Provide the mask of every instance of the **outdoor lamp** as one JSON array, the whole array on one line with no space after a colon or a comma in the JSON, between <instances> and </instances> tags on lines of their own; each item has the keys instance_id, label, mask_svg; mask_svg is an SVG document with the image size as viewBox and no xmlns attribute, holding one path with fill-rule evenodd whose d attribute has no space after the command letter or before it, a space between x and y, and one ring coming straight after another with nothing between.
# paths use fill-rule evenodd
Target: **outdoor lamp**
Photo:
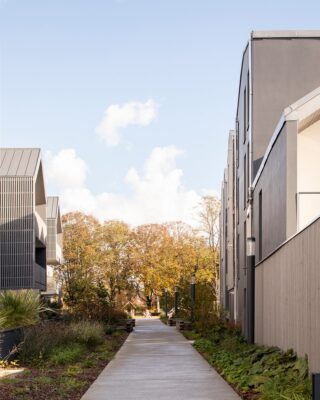
<instances>
[{"instance_id":1,"label":"outdoor lamp","mask_svg":"<svg viewBox=\"0 0 320 400\"><path fill-rule=\"evenodd\" d=\"M248 237L247 240L247 256L250 257L255 255L255 238L253 237Z\"/></svg>"},{"instance_id":2,"label":"outdoor lamp","mask_svg":"<svg viewBox=\"0 0 320 400\"><path fill-rule=\"evenodd\" d=\"M247 314L247 339L249 344L254 344L254 338L255 332L254 334L255 316L255 237L248 237L247 240L247 300L246 298L247 308L246 312Z\"/></svg>"}]
</instances>

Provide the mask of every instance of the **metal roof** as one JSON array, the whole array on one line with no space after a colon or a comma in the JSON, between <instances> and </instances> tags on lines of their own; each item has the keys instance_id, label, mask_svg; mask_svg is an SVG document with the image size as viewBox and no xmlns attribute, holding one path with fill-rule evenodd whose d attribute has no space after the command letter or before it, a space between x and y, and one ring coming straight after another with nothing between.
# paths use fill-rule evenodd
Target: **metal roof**
<instances>
[{"instance_id":1,"label":"metal roof","mask_svg":"<svg viewBox=\"0 0 320 400\"><path fill-rule=\"evenodd\" d=\"M39 148L0 148L0 176L35 176L39 162L41 152Z\"/></svg>"},{"instance_id":2,"label":"metal roof","mask_svg":"<svg viewBox=\"0 0 320 400\"><path fill-rule=\"evenodd\" d=\"M253 31L250 36L254 39L260 39L267 38L265 39L280 38L320 38L320 30L277 30L273 31Z\"/></svg>"},{"instance_id":3,"label":"metal roof","mask_svg":"<svg viewBox=\"0 0 320 400\"><path fill-rule=\"evenodd\" d=\"M47 197L47 219L54 219L58 218L59 214L59 197L55 196L51 196Z\"/></svg>"}]
</instances>

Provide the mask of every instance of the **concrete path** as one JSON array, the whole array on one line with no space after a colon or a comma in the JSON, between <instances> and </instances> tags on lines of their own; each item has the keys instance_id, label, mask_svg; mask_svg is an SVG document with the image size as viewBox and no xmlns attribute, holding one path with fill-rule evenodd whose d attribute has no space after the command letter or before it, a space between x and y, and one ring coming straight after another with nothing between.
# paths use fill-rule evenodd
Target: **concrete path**
<instances>
[{"instance_id":1,"label":"concrete path","mask_svg":"<svg viewBox=\"0 0 320 400\"><path fill-rule=\"evenodd\" d=\"M152 319L138 319L136 327L116 356L108 365L85 394L81 400L187 400L236 400L241 398L234 391L202 357L180 333L173 327L168 327L158 320Z\"/></svg>"}]
</instances>

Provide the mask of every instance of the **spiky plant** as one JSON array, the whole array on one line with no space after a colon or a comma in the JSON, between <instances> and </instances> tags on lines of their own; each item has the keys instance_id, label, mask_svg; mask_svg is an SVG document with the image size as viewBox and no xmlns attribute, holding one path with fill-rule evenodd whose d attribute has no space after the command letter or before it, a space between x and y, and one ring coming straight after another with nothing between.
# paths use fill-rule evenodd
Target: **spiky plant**
<instances>
[{"instance_id":1,"label":"spiky plant","mask_svg":"<svg viewBox=\"0 0 320 400\"><path fill-rule=\"evenodd\" d=\"M0 328L4 329L31 325L35 324L39 318L39 313L46 310L40 299L40 295L36 291L30 290L18 290L20 291L7 290L0 293Z\"/></svg>"}]
</instances>

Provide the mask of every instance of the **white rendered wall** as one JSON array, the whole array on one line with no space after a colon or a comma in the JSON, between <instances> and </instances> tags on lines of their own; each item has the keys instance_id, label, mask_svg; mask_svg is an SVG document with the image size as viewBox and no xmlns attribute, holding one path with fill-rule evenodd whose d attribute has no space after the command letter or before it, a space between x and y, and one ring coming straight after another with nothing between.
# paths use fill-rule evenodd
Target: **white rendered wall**
<instances>
[{"instance_id":1,"label":"white rendered wall","mask_svg":"<svg viewBox=\"0 0 320 400\"><path fill-rule=\"evenodd\" d=\"M318 216L320 215L320 121L318 121L298 134L297 151L297 189L298 195L297 199L298 213L298 230L302 229L314 220Z\"/></svg>"}]
</instances>

